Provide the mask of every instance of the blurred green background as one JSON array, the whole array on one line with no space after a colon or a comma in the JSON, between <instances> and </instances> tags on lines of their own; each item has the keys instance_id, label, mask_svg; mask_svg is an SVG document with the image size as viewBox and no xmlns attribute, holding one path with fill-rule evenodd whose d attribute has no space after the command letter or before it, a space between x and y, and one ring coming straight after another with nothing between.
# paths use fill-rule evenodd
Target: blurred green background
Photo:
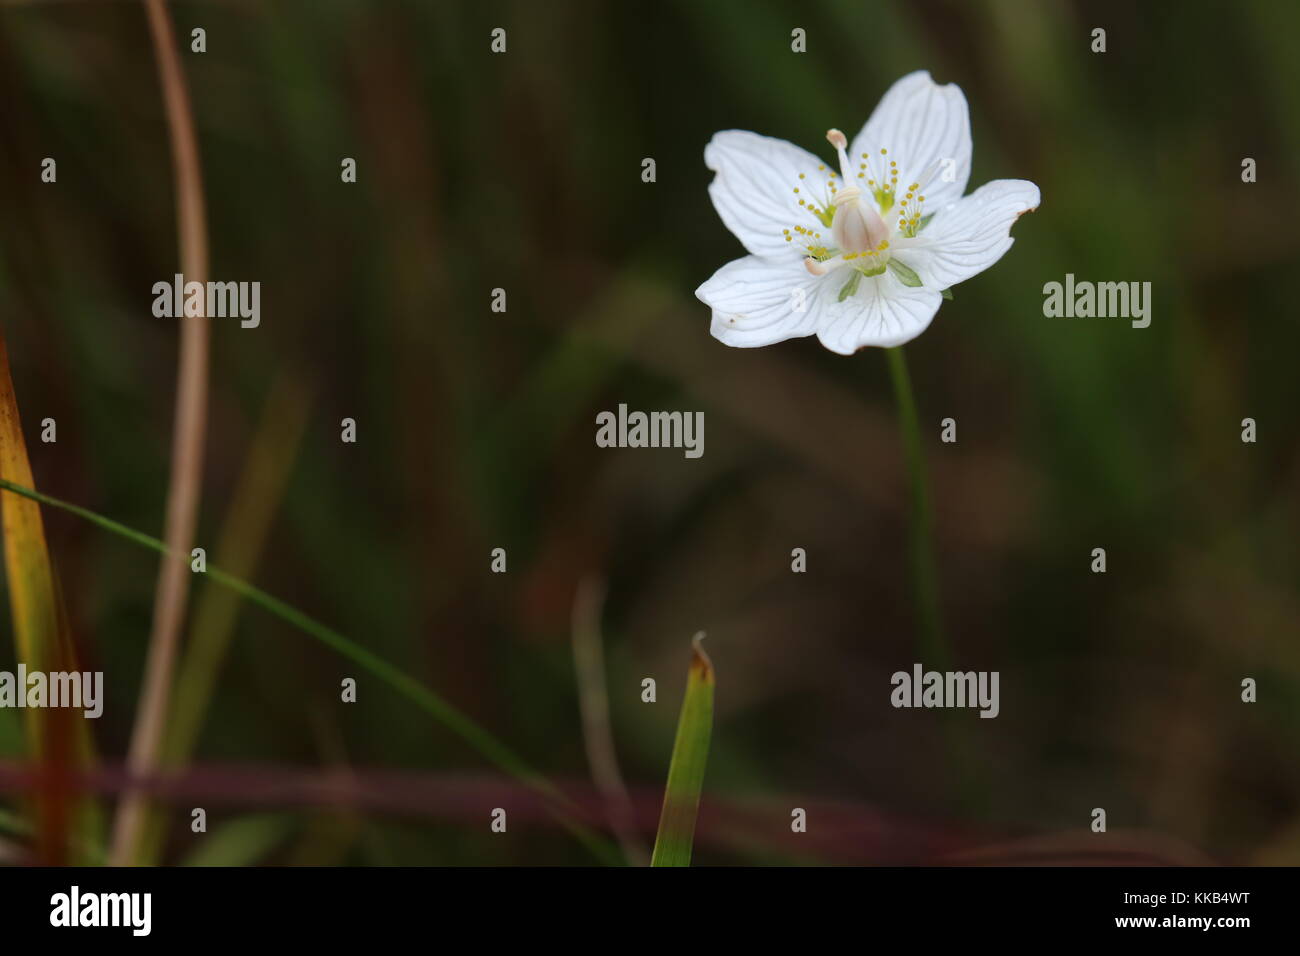
<instances>
[{"instance_id":1,"label":"blurred green background","mask_svg":"<svg viewBox=\"0 0 1300 956\"><path fill-rule=\"evenodd\" d=\"M199 540L222 563L383 655L463 708L599 813L582 735L571 633L578 589L600 587L611 727L644 844L652 838L694 631L704 629L718 676L716 724L695 857L697 863L911 863L959 860L1300 863L1300 557L1300 438L1294 286L1300 161L1300 6L1290 2L471 2L248 2L172 3L201 144L214 279L262 281L261 327L214 319L210 427ZM176 323L151 315L152 284L178 271L171 163L153 52L139 3L0 2L0 311L38 487L154 534L161 533L175 384ZM824 153L828 127L856 131L893 80L918 67L966 91L975 142L972 188L992 178L1031 178L1044 197L1001 264L961 286L907 353L927 435L944 621L957 667L1001 672L1001 716L892 709L889 676L917 660L906 560L907 488L885 360L875 349L842 359L810 339L733 351L712 339L694 287L742 251L710 207L702 149L717 129L752 129ZM517 784L358 668L257 609L218 604L202 585L191 598L190 630L232 635L162 853L165 862L428 864L586 863L594 859ZM49 508L46 527L84 666L106 672L107 708L92 730L106 765L126 752L148 636L157 557ZM594 415L624 402L632 408L705 411L705 454L596 448ZM1097 281L1151 281L1153 321L1044 318L1042 285L1069 274ZM23 746L15 713L0 710L0 766L18 767ZM190 806L208 808L209 834L189 833ZM940 418L958 420L957 445L938 443ZM508 836L488 831L496 806L511 811ZM1110 833L1089 833L1092 807L1106 807ZM339 681L359 678L358 703L339 702ZM790 833L791 808L809 810L809 833ZM340 418L357 419L357 444L339 442ZM39 182L43 157L58 159L58 184ZM1107 548L1108 573L1089 573L1092 548ZM508 574L489 573L494 547L508 550ZM807 549L808 573L790 573L791 548ZM1259 703L1240 702L1243 677L1259 681ZM358 183L340 183L342 158L357 159ZM508 53L489 51L492 28L507 29ZM44 417L57 419L58 443L39 442ZM193 27L207 30L207 53L188 51ZM1242 158L1258 160L1258 183L1241 182ZM641 702L642 678L657 679L659 702ZM6 859L22 859L22 834L7 834ZM1245 416L1258 421L1258 443L1239 441ZM1107 29L1107 53L1090 52L1092 28ZM793 28L807 30L808 53L790 52ZM657 183L641 182L642 158L656 159ZM489 310L496 287L508 292L507 313ZM0 668L13 669L13 640L3 640Z\"/></svg>"}]
</instances>

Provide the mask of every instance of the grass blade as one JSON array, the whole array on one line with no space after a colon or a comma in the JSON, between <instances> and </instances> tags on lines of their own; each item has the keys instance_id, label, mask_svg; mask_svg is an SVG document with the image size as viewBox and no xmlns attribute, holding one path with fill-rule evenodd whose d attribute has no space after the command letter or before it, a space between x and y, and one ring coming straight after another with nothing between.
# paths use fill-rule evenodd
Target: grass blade
<instances>
[{"instance_id":1,"label":"grass blade","mask_svg":"<svg viewBox=\"0 0 1300 956\"><path fill-rule=\"evenodd\" d=\"M293 468L308 415L311 391L294 372L279 377L270 393L243 471L229 504L222 531L213 552L216 562L240 578L251 578ZM238 594L208 581L198 595L189 638L177 670L160 760L164 767L178 766L188 762L199 736L233 635L241 604ZM147 803L146 822L130 856L137 865L154 865L159 860L165 836L168 814L160 807Z\"/></svg>"},{"instance_id":2,"label":"grass blade","mask_svg":"<svg viewBox=\"0 0 1300 956\"><path fill-rule=\"evenodd\" d=\"M605 593L603 580L589 575L580 582L574 601L572 638L583 739L593 780L604 800L607 819L623 850L630 866L646 866L649 861L645 846L637 832L635 811L620 770L610 721L608 693L606 683L601 617Z\"/></svg>"},{"instance_id":3,"label":"grass blade","mask_svg":"<svg viewBox=\"0 0 1300 956\"><path fill-rule=\"evenodd\" d=\"M693 655L673 749L658 832L652 858L652 866L689 866L699 803L706 767L713 722L714 672L710 659L701 646L702 631L692 641Z\"/></svg>"},{"instance_id":4,"label":"grass blade","mask_svg":"<svg viewBox=\"0 0 1300 956\"><path fill-rule=\"evenodd\" d=\"M229 821L215 829L211 834L184 858L180 865L188 867L234 867L259 865L278 847L286 841L294 828L293 818L280 812L242 816Z\"/></svg>"},{"instance_id":5,"label":"grass blade","mask_svg":"<svg viewBox=\"0 0 1300 956\"><path fill-rule=\"evenodd\" d=\"M247 600L285 621L351 660L410 700L460 737L500 769L526 784L547 798L549 808L558 822L604 863L622 864L621 856L608 842L575 818L573 801L495 736L423 683L363 646L259 588L212 565L208 565L206 577L233 590ZM165 555L168 549L163 541L85 508L0 478L0 489L72 514L141 546Z\"/></svg>"},{"instance_id":6,"label":"grass blade","mask_svg":"<svg viewBox=\"0 0 1300 956\"><path fill-rule=\"evenodd\" d=\"M18 660L35 672L75 671L75 657L46 540L40 508L37 502L4 495L0 507L3 518L5 567ZM65 772L69 764L86 763L92 755L89 731L79 716L62 709L26 709L26 735L30 754L46 771L37 802L38 842L45 863L61 863L69 826L80 828L80 842L95 842L96 814L90 803L67 791ZM34 478L23 435L4 337L0 333L0 479L33 486Z\"/></svg>"},{"instance_id":7,"label":"grass blade","mask_svg":"<svg viewBox=\"0 0 1300 956\"><path fill-rule=\"evenodd\" d=\"M32 501L6 495L0 506L3 515L5 568L12 612L14 637L19 660L26 662L30 669L43 671L56 670L67 661L68 651L60 631L54 579L39 505ZM26 449L4 340L0 335L0 478L33 487L35 483ZM40 710L27 710L28 736L34 753L41 753Z\"/></svg>"}]
</instances>

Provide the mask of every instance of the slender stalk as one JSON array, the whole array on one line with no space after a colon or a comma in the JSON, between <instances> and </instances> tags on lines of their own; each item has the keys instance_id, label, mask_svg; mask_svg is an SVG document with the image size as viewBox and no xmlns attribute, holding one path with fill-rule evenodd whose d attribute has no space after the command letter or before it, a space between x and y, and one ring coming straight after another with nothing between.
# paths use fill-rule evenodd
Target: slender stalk
<instances>
[{"instance_id":1,"label":"slender stalk","mask_svg":"<svg viewBox=\"0 0 1300 956\"><path fill-rule=\"evenodd\" d=\"M910 489L909 562L917 625L917 647L920 661L926 668L944 672L952 671L952 657L944 637L938 597L938 578L932 543L933 514L916 403L902 347L885 350L898 409ZM960 798L972 812L985 808L987 798L978 776L976 762L969 752L966 729L957 721L955 710L944 710L945 736Z\"/></svg>"},{"instance_id":2,"label":"slender stalk","mask_svg":"<svg viewBox=\"0 0 1300 956\"><path fill-rule=\"evenodd\" d=\"M886 352L903 440L910 492L909 557L913 597L918 628L918 648L923 663L941 671L950 670L950 655L943 637L939 607L937 573L932 544L933 513L915 400L902 347L886 349Z\"/></svg>"},{"instance_id":3,"label":"slender stalk","mask_svg":"<svg viewBox=\"0 0 1300 956\"><path fill-rule=\"evenodd\" d=\"M180 632L188 597L189 575L185 560L194 540L200 494L207 412L209 318L205 315L181 318L181 328L170 479L164 536L168 548L160 567L151 634L142 691L128 753L128 771L135 776L148 774L157 766L168 703L170 699ZM186 282L206 282L208 265L206 222L199 154L189 97L165 0L144 0L163 95L170 137L177 201L177 217L181 267ZM118 804L109 862L119 866L130 864L145 818L145 800L138 790L127 790Z\"/></svg>"},{"instance_id":4,"label":"slender stalk","mask_svg":"<svg viewBox=\"0 0 1300 956\"><path fill-rule=\"evenodd\" d=\"M217 563L241 579L251 578L297 457L297 451L308 419L310 398L307 388L292 371L276 380L267 398L262 419L246 457L246 463L229 503L216 548L209 551ZM188 638L177 667L159 761L168 771L187 762L199 737L243 605L238 595L224 587L200 587L187 632ZM132 857L138 865L155 865L161 855L169 814L152 800L146 810L146 820Z\"/></svg>"},{"instance_id":5,"label":"slender stalk","mask_svg":"<svg viewBox=\"0 0 1300 956\"><path fill-rule=\"evenodd\" d=\"M605 589L602 579L592 576L581 580L574 600L572 635L579 704L584 743L594 783L604 799L608 821L630 865L648 866L649 856L637 832L635 811L620 770L611 725L600 619L604 603Z\"/></svg>"}]
</instances>

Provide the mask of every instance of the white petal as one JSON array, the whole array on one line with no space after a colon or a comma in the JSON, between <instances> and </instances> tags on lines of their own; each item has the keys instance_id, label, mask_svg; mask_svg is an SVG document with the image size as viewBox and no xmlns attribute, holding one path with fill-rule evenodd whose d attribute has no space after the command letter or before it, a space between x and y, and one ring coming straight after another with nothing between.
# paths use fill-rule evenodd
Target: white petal
<instances>
[{"instance_id":1,"label":"white petal","mask_svg":"<svg viewBox=\"0 0 1300 956\"><path fill-rule=\"evenodd\" d=\"M847 355L867 346L892 347L903 344L919 335L927 328L943 301L938 290L903 285L891 271L880 276L861 279L857 293L841 302L835 300L841 284L836 276L827 276L833 281L834 291L824 286L823 298L831 299L820 310L818 337L825 347L837 353Z\"/></svg>"},{"instance_id":2,"label":"white petal","mask_svg":"<svg viewBox=\"0 0 1300 956\"><path fill-rule=\"evenodd\" d=\"M1014 241L1008 233L1021 214L1036 208L1040 201L1040 190L1034 183L1022 180L997 180L986 184L973 193L938 211L931 222L913 239L896 243L896 256L918 273L924 287L942 290L967 279L990 267L1009 250Z\"/></svg>"},{"instance_id":3,"label":"white petal","mask_svg":"<svg viewBox=\"0 0 1300 956\"><path fill-rule=\"evenodd\" d=\"M708 189L713 203L724 223L750 252L756 255L799 259L806 253L800 244L786 242L782 231L800 225L830 233L798 200L821 202L829 171L817 169L824 164L816 156L785 141L745 131L730 130L717 133L706 147L704 155L706 166L717 174ZM805 180L798 179L801 172L807 176Z\"/></svg>"},{"instance_id":4,"label":"white petal","mask_svg":"<svg viewBox=\"0 0 1300 956\"><path fill-rule=\"evenodd\" d=\"M696 296L713 309L711 334L725 344L736 347L757 347L812 334L818 324L821 311L820 299L817 294L821 280L831 277L815 277L809 274L799 259L774 260L748 256L724 266L696 290Z\"/></svg>"},{"instance_id":5,"label":"white petal","mask_svg":"<svg viewBox=\"0 0 1300 956\"><path fill-rule=\"evenodd\" d=\"M899 196L913 182L922 182L927 207L933 208L961 197L969 178L972 149L968 107L962 90L954 84L939 85L934 83L928 71L918 71L902 77L887 92L852 144L850 158L854 167L861 163L861 154L866 152L878 183L888 182L889 161L897 161ZM928 183L922 181L929 172L933 174ZM882 148L889 150L886 156L879 154Z\"/></svg>"}]
</instances>

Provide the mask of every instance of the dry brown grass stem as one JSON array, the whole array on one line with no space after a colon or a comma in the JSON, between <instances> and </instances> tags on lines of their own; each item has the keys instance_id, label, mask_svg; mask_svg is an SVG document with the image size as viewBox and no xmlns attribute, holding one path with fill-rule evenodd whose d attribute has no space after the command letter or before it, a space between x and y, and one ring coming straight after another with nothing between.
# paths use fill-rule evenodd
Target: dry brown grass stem
<instances>
[{"instance_id":1,"label":"dry brown grass stem","mask_svg":"<svg viewBox=\"0 0 1300 956\"><path fill-rule=\"evenodd\" d=\"M200 495L206 425L209 340L208 317L184 317L180 322L180 342L170 479L164 536L168 549L160 567L146 668L127 761L132 776L149 774L157 766L189 588L187 557L193 544ZM143 0L156 57L170 137L176 195L180 259L185 281L206 282L208 265L206 221L199 154L190 102L171 19L164 0ZM127 865L132 862L145 817L145 798L138 790L127 790L118 806L109 858L111 865Z\"/></svg>"}]
</instances>

